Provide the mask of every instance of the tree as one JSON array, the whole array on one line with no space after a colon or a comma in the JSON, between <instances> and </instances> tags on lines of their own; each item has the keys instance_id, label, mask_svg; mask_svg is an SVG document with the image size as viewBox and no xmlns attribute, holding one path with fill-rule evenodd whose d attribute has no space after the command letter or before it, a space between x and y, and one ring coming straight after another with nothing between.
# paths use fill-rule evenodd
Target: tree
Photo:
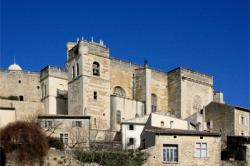
<instances>
[{"instance_id":1,"label":"tree","mask_svg":"<svg viewBox=\"0 0 250 166\"><path fill-rule=\"evenodd\" d=\"M16 162L20 165L29 163L30 164L36 162L40 162L40 164L43 160L43 157L47 155L48 149L48 142L44 133L41 129L36 123L32 122L16 121L17 122L10 123L0 131L0 146L5 150L6 154L11 156L11 160Z\"/></svg>"}]
</instances>

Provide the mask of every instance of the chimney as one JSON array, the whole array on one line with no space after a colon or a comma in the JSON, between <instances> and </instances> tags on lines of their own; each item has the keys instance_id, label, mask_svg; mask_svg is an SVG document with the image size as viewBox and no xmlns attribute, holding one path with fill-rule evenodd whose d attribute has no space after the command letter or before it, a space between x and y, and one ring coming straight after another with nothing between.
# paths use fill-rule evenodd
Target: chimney
<instances>
[{"instance_id":1,"label":"chimney","mask_svg":"<svg viewBox=\"0 0 250 166\"><path fill-rule=\"evenodd\" d=\"M215 92L214 94L213 101L219 103L224 103L223 94L222 92Z\"/></svg>"}]
</instances>

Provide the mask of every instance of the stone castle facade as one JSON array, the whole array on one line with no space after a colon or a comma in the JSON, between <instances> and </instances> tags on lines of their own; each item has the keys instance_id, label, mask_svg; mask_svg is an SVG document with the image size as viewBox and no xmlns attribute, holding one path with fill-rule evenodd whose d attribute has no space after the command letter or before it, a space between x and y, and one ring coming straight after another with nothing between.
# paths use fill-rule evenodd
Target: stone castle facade
<instances>
[{"instance_id":1,"label":"stone castle facade","mask_svg":"<svg viewBox=\"0 0 250 166\"><path fill-rule=\"evenodd\" d=\"M91 116L91 128L95 129L115 131L120 131L120 122L133 118L142 116L156 111L174 115L178 118L185 119L193 115L214 100L218 100L220 94L215 93L213 86L213 77L211 76L180 67L168 72L163 72L150 68L147 64L139 65L116 59L110 56L109 50L102 42L98 43L91 41L81 40L75 43L71 42L67 43L67 54L66 67L62 68L47 66L38 73L26 72L19 69L0 70L0 85L1 107L7 107L24 103L32 103L28 106L24 106L16 109L17 112L30 111L55 115L55 114L87 116ZM4 100L13 97L18 101Z\"/></svg>"}]
</instances>

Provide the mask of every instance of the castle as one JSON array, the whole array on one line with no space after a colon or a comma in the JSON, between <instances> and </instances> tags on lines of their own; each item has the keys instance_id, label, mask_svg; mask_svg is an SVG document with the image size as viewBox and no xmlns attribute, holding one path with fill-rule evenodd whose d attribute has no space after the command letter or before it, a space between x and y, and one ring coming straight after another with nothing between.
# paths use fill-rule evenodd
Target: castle
<instances>
[{"instance_id":1,"label":"castle","mask_svg":"<svg viewBox=\"0 0 250 166\"><path fill-rule=\"evenodd\" d=\"M55 127L51 136L58 137L68 147L75 147L76 144L87 149L98 142L113 141L118 139L124 149L134 149L143 148L149 151L150 157L147 164L152 165L160 165L164 163L179 163L192 165L203 162L203 158L211 165L219 165L221 148L225 151L228 136L237 136L228 138L232 140L249 139L250 131L250 109L226 104L223 99L223 93L215 91L212 76L181 67L165 72L151 68L146 62L142 66L111 57L108 49L103 42L97 43L93 41L79 40L67 43L67 56L65 67L61 68L49 65L44 68L39 72L24 71L20 66L15 63L9 66L8 70L0 70L0 127L3 127L9 123L18 120L29 120L37 118L42 128L48 130ZM249 142L241 146L241 151L245 154L243 159L250 163L249 151L250 147ZM232 147L227 153L236 156ZM168 158L170 154L175 155L174 159ZM206 155L212 152L215 154L210 156ZM176 153L180 149L183 153ZM202 145L204 149L201 151Z\"/></svg>"},{"instance_id":2,"label":"castle","mask_svg":"<svg viewBox=\"0 0 250 166\"><path fill-rule=\"evenodd\" d=\"M66 68L61 68L50 66L43 68L40 73L26 72L21 70L20 66L16 64L11 65L8 70L1 70L1 75L0 94L1 98L16 97L19 101L30 102L34 105L47 114L53 114L76 115L91 116L91 124L92 128L99 128L103 130L119 130L119 123L127 119L138 117L157 111L172 114L179 118L185 119L200 110L209 103L215 99L217 99L219 94L214 91L213 84L213 77L208 75L183 68L177 68L168 72L164 72L152 69L146 64L142 65L137 65L110 57L109 50L102 42L98 43L81 40L76 43L71 42L67 43L67 53ZM20 108L24 111L24 108Z\"/></svg>"}]
</instances>

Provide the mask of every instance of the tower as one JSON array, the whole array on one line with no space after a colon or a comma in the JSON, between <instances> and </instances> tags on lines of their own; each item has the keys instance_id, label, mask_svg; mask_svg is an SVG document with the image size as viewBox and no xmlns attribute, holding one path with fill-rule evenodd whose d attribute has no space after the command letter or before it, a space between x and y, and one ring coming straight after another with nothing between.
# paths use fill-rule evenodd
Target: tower
<instances>
[{"instance_id":1,"label":"tower","mask_svg":"<svg viewBox=\"0 0 250 166\"><path fill-rule=\"evenodd\" d=\"M110 127L110 68L109 49L104 46L103 41L99 43L84 41L86 40L80 40L68 52L67 66L68 68L68 111L70 115L82 115L91 116L91 129L102 130L108 130Z\"/></svg>"}]
</instances>

